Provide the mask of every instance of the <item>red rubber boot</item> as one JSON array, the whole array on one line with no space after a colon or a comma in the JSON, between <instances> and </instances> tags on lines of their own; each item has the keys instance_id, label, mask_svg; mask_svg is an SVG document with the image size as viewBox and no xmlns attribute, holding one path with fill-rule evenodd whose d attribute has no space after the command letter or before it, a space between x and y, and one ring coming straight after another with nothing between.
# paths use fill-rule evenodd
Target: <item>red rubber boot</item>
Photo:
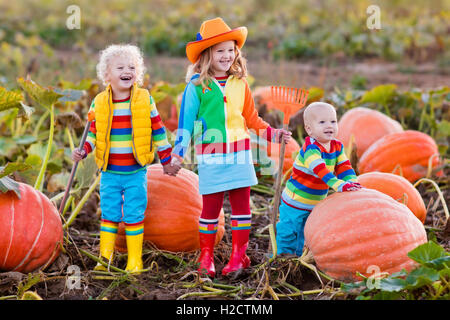
<instances>
[{"instance_id":1,"label":"red rubber boot","mask_svg":"<svg viewBox=\"0 0 450 320\"><path fill-rule=\"evenodd\" d=\"M223 269L221 274L225 276L231 272L233 272L249 267L250 263L250 259L246 254L249 239L250 229L245 229L241 230L232 230L232 251L230 259L227 265Z\"/></svg>"},{"instance_id":2,"label":"red rubber boot","mask_svg":"<svg viewBox=\"0 0 450 320\"><path fill-rule=\"evenodd\" d=\"M216 237L216 233L205 233L199 232L199 234L201 253L198 262L200 264L197 270L201 275L207 275L213 278L215 276L214 255L214 246Z\"/></svg>"}]
</instances>

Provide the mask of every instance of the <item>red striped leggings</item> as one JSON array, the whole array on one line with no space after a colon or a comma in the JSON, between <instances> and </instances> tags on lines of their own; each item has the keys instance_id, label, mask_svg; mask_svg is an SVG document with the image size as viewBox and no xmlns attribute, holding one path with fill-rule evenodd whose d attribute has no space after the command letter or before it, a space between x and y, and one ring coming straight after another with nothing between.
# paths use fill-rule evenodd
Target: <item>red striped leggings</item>
<instances>
[{"instance_id":1,"label":"red striped leggings","mask_svg":"<svg viewBox=\"0 0 450 320\"><path fill-rule=\"evenodd\" d=\"M250 187L245 187L243 188L233 189L228 191L229 195L229 198L232 210L232 215L251 215L250 206ZM222 209L225 191L216 193L203 195L203 206L201 216L200 218L205 219L217 219L219 216L221 208Z\"/></svg>"}]
</instances>

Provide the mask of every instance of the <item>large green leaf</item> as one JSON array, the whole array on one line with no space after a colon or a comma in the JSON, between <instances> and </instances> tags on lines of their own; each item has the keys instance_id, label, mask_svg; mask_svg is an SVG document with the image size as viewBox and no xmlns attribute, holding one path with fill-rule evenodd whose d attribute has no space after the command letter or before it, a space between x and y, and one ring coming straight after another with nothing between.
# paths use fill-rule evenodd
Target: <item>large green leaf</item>
<instances>
[{"instance_id":1,"label":"large green leaf","mask_svg":"<svg viewBox=\"0 0 450 320\"><path fill-rule=\"evenodd\" d=\"M0 111L2 111L14 108L19 108L21 107L21 103L23 100L23 94L19 91L9 91L5 88L0 86Z\"/></svg>"},{"instance_id":2,"label":"large green leaf","mask_svg":"<svg viewBox=\"0 0 450 320\"><path fill-rule=\"evenodd\" d=\"M66 172L61 172L59 173L53 174L48 181L46 189L47 189L47 191L52 193L57 192L61 190L64 190L67 185L68 180L70 175L70 173Z\"/></svg>"},{"instance_id":3,"label":"large green leaf","mask_svg":"<svg viewBox=\"0 0 450 320\"><path fill-rule=\"evenodd\" d=\"M53 143L51 147L50 156L48 162L48 170L52 173L56 173L60 172L63 164L64 153L64 149L58 147ZM39 142L33 144L28 147L27 152L27 156L37 155L41 160L41 164L44 159L47 151L47 146L42 143L43 142Z\"/></svg>"},{"instance_id":4,"label":"large green leaf","mask_svg":"<svg viewBox=\"0 0 450 320\"><path fill-rule=\"evenodd\" d=\"M13 138L14 142L19 145L29 145L35 143L37 140L35 136L29 135L21 135L23 136L15 137Z\"/></svg>"},{"instance_id":5,"label":"large green leaf","mask_svg":"<svg viewBox=\"0 0 450 320\"><path fill-rule=\"evenodd\" d=\"M409 257L422 265L439 270L445 267L445 263L448 267L450 264L450 254L446 252L444 248L432 241L426 243L419 246L408 253L408 257Z\"/></svg>"},{"instance_id":6,"label":"large green leaf","mask_svg":"<svg viewBox=\"0 0 450 320\"><path fill-rule=\"evenodd\" d=\"M450 122L444 119L438 123L437 126L437 130L439 134L443 137L450 137Z\"/></svg>"},{"instance_id":7,"label":"large green leaf","mask_svg":"<svg viewBox=\"0 0 450 320\"><path fill-rule=\"evenodd\" d=\"M379 283L379 289L389 292L398 292L404 289L406 285L406 281L403 279L399 278L387 277L388 278L381 279Z\"/></svg>"},{"instance_id":8,"label":"large green leaf","mask_svg":"<svg viewBox=\"0 0 450 320\"><path fill-rule=\"evenodd\" d=\"M51 88L45 88L36 83L30 79L26 80L20 77L17 81L21 88L35 101L42 106L48 109L64 95L56 92Z\"/></svg>"},{"instance_id":9,"label":"large green leaf","mask_svg":"<svg viewBox=\"0 0 450 320\"><path fill-rule=\"evenodd\" d=\"M80 189L90 188L96 177L98 168L95 162L95 158L93 153L87 156L87 158L82 161L79 162L75 176L76 180L78 181L78 185Z\"/></svg>"},{"instance_id":10,"label":"large green leaf","mask_svg":"<svg viewBox=\"0 0 450 320\"><path fill-rule=\"evenodd\" d=\"M29 119L34 111L34 108L31 107L24 104L23 101L24 98L22 92L17 90L13 91L9 91L6 89L0 86L0 112L3 111L16 108L18 108L17 117L23 117Z\"/></svg>"},{"instance_id":11,"label":"large green leaf","mask_svg":"<svg viewBox=\"0 0 450 320\"><path fill-rule=\"evenodd\" d=\"M341 283L341 288L344 292L348 292L349 293L355 290L359 290L365 288L366 286L366 282L364 281L358 281L360 282L346 283Z\"/></svg>"},{"instance_id":12,"label":"large green leaf","mask_svg":"<svg viewBox=\"0 0 450 320\"><path fill-rule=\"evenodd\" d=\"M55 88L54 91L55 92L62 95L63 96L58 99L59 102L71 102L80 100L85 93L85 91L72 89L66 89L62 90L62 89Z\"/></svg>"},{"instance_id":13,"label":"large green leaf","mask_svg":"<svg viewBox=\"0 0 450 320\"><path fill-rule=\"evenodd\" d=\"M31 166L24 163L15 162L11 162L4 166L0 166L0 191L4 193L10 191L14 191L20 200L20 194L19 183L6 176L17 171L24 171L30 168Z\"/></svg>"},{"instance_id":14,"label":"large green leaf","mask_svg":"<svg viewBox=\"0 0 450 320\"><path fill-rule=\"evenodd\" d=\"M406 278L405 283L405 289L410 290L416 289L424 286L438 280L440 277L439 272L431 268L425 267L421 267L411 271Z\"/></svg>"},{"instance_id":15,"label":"large green leaf","mask_svg":"<svg viewBox=\"0 0 450 320\"><path fill-rule=\"evenodd\" d=\"M31 169L31 165L25 163L17 162L8 162L6 166L2 167L0 167L0 178L2 178L13 173L17 171L24 171L29 169L30 167Z\"/></svg>"},{"instance_id":16,"label":"large green leaf","mask_svg":"<svg viewBox=\"0 0 450 320\"><path fill-rule=\"evenodd\" d=\"M43 157L44 158L46 151L46 146L41 142L37 142L39 143L32 144L27 150L27 154L28 156L33 155L38 155L42 162ZM53 146L52 151L56 148L54 147Z\"/></svg>"},{"instance_id":17,"label":"large green leaf","mask_svg":"<svg viewBox=\"0 0 450 320\"><path fill-rule=\"evenodd\" d=\"M15 192L18 198L20 199L21 196L20 193L19 183L8 177L2 177L4 178L0 178L0 191L4 193L10 191L11 191Z\"/></svg>"},{"instance_id":18,"label":"large green leaf","mask_svg":"<svg viewBox=\"0 0 450 320\"><path fill-rule=\"evenodd\" d=\"M40 156L33 154L29 155L27 155L26 160L25 158L24 163L30 165L30 169L23 172L20 172L16 173L22 182L23 181L28 184L33 185L36 180L37 177L39 172L39 167L40 167L42 163L42 159Z\"/></svg>"},{"instance_id":19,"label":"large green leaf","mask_svg":"<svg viewBox=\"0 0 450 320\"><path fill-rule=\"evenodd\" d=\"M0 156L4 156L8 158L12 158L15 153L19 151L19 147L14 139L9 137L0 137Z\"/></svg>"},{"instance_id":20,"label":"large green leaf","mask_svg":"<svg viewBox=\"0 0 450 320\"><path fill-rule=\"evenodd\" d=\"M383 105L388 101L395 95L397 86L394 84L386 84L384 85L380 85L375 87L369 91L366 92L361 98L361 103L367 103L369 102L383 104Z\"/></svg>"}]
</instances>

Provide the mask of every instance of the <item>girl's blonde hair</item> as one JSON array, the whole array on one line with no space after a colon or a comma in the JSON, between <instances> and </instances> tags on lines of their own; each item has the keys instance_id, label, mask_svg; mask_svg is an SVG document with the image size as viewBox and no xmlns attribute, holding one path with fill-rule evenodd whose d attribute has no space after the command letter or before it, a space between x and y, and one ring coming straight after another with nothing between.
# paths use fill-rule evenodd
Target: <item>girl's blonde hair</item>
<instances>
[{"instance_id":1,"label":"girl's blonde hair","mask_svg":"<svg viewBox=\"0 0 450 320\"><path fill-rule=\"evenodd\" d=\"M106 80L109 65L112 58L119 56L128 58L132 60L135 64L136 78L136 82L142 87L144 76L146 70L143 57L141 50L137 46L128 44L122 44L118 45L114 44L109 46L100 52L99 62L96 67L97 73L97 77L102 81L105 86L108 84Z\"/></svg>"},{"instance_id":2,"label":"girl's blonde hair","mask_svg":"<svg viewBox=\"0 0 450 320\"><path fill-rule=\"evenodd\" d=\"M190 81L192 76L197 73L199 74L199 78L194 81L195 85L201 84L204 88L214 77L214 73L212 69L212 46L203 51L200 55L199 59L193 64L191 64L188 68L186 76L186 82ZM247 77L247 64L246 60L242 55L242 53L235 43L235 58L233 63L230 68L227 72L227 75L233 75L239 79Z\"/></svg>"}]
</instances>

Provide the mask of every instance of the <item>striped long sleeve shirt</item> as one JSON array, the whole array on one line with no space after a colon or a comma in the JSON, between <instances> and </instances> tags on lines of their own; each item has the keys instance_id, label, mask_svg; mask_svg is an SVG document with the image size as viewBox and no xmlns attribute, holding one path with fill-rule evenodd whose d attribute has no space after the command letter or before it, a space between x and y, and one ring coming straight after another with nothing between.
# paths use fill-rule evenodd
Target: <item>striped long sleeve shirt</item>
<instances>
[{"instance_id":1,"label":"striped long sleeve shirt","mask_svg":"<svg viewBox=\"0 0 450 320\"><path fill-rule=\"evenodd\" d=\"M341 192L344 185L348 182L357 182L356 174L352 167L350 162L345 154L343 144L337 140L332 140L329 152L319 143L310 137L307 137L293 165L293 172L290 178L287 182L282 194L282 201L288 205L298 209L311 211L317 203L326 197L330 187L336 191Z\"/></svg>"},{"instance_id":2,"label":"striped long sleeve shirt","mask_svg":"<svg viewBox=\"0 0 450 320\"><path fill-rule=\"evenodd\" d=\"M121 174L129 174L134 173L145 168L137 163L134 157L132 149L132 135L131 112L129 106L130 102L130 98L122 100L113 100L113 117L110 136L111 145L107 169L106 171ZM170 162L171 158L172 147L167 139L165 128L156 107L153 97L150 96L151 117L152 129L152 137L160 161L163 165ZM96 144L96 124L93 120L84 147L86 154L92 152ZM90 108L95 110L94 101Z\"/></svg>"}]
</instances>

